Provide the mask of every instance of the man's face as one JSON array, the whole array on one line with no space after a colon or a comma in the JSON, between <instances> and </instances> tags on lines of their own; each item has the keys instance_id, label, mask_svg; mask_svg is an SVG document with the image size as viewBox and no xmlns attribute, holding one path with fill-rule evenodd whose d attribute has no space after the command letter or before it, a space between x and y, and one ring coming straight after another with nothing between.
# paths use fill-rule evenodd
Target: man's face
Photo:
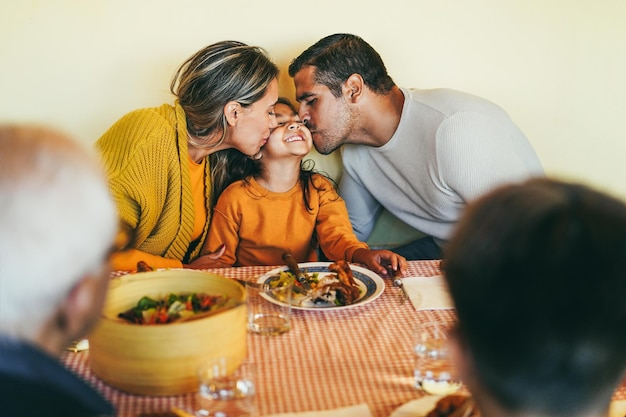
<instances>
[{"instance_id":1,"label":"man's face","mask_svg":"<svg viewBox=\"0 0 626 417\"><path fill-rule=\"evenodd\" d=\"M352 132L356 119L344 97L335 97L327 86L315 83L315 67L306 66L294 75L294 80L296 91L296 97L299 103L299 116L311 131L314 144L318 152L322 154L328 154L337 149L345 143L349 143L349 137Z\"/></svg>"}]
</instances>

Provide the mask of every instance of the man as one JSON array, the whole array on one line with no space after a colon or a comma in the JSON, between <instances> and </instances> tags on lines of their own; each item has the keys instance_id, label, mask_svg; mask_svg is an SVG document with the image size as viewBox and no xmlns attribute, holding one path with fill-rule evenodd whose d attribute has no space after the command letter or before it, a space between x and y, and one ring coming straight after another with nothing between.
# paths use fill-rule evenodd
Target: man
<instances>
[{"instance_id":1,"label":"man","mask_svg":"<svg viewBox=\"0 0 626 417\"><path fill-rule=\"evenodd\" d=\"M470 390L483 417L532 416L605 417L612 394L626 373L626 203L581 185L553 181L543 178L500 188L469 204L446 250L442 267L458 314L459 323L456 334L457 362L461 378Z\"/></svg>"},{"instance_id":2,"label":"man","mask_svg":"<svg viewBox=\"0 0 626 417\"><path fill-rule=\"evenodd\" d=\"M0 414L15 416L114 416L114 409L102 396L78 377L63 367L58 358L71 342L84 336L97 320L103 305L108 283L108 258L117 228L116 211L98 164L83 148L57 132L45 128L0 125L0 261Z\"/></svg>"},{"instance_id":3,"label":"man","mask_svg":"<svg viewBox=\"0 0 626 417\"><path fill-rule=\"evenodd\" d=\"M367 240L378 215L383 207L412 227L424 233L425 237L393 250L409 259L437 259L441 257L441 250L466 203L498 185L544 174L541 165L528 140L502 109L486 100L448 89L422 90L401 88L395 85L377 52L360 37L348 34L335 34L322 39L306 50L290 64L289 73L294 79L300 117L311 130L316 149L323 154L328 154L341 147L344 171L340 184L340 192L346 203L354 230L360 240Z\"/></svg>"}]
</instances>

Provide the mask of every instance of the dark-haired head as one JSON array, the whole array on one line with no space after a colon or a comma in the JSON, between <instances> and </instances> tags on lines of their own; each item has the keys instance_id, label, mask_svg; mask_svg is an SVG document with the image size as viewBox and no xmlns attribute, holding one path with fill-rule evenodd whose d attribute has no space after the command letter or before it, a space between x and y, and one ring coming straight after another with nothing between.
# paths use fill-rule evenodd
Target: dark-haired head
<instances>
[{"instance_id":1,"label":"dark-haired head","mask_svg":"<svg viewBox=\"0 0 626 417\"><path fill-rule=\"evenodd\" d=\"M542 415L571 416L605 407L626 369L626 208L624 202L583 185L561 182L543 178L500 188L468 205L444 253L443 269L458 313L460 345L474 372L471 379L506 410L529 411Z\"/></svg>"},{"instance_id":2,"label":"dark-haired head","mask_svg":"<svg viewBox=\"0 0 626 417\"><path fill-rule=\"evenodd\" d=\"M339 33L323 38L303 52L290 63L289 74L292 78L305 66L315 67L315 82L327 86L335 97L340 97L342 92L341 85L353 74L359 74L363 79L367 87L378 94L385 94L395 85L392 79L388 74L386 68L379 54L366 42L356 35Z\"/></svg>"}]
</instances>

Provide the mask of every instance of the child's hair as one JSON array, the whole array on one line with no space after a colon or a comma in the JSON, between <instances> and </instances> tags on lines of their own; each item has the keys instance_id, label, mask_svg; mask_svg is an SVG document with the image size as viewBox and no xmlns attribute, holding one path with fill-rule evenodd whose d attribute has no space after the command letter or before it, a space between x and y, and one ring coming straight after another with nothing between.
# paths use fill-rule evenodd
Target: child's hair
<instances>
[{"instance_id":1,"label":"child's hair","mask_svg":"<svg viewBox=\"0 0 626 417\"><path fill-rule=\"evenodd\" d=\"M337 185L333 179L327 174L323 172L318 172L315 168L315 163L312 159L302 160L300 166L300 182L303 192L303 197L304 203L308 211L311 212L312 210L309 203L309 192L308 183L312 184L314 188L315 188L319 191L324 190L316 187L312 180L312 176L315 174L321 175L327 178L330 182L335 190L337 190Z\"/></svg>"},{"instance_id":2,"label":"child's hair","mask_svg":"<svg viewBox=\"0 0 626 417\"><path fill-rule=\"evenodd\" d=\"M288 106L293 112L297 114L298 112L298 111L294 104L288 98L284 97L279 97L277 101L277 103L280 103Z\"/></svg>"},{"instance_id":3,"label":"child's hair","mask_svg":"<svg viewBox=\"0 0 626 417\"><path fill-rule=\"evenodd\" d=\"M209 161L210 165L212 186L211 190L210 203L211 207L214 207L220 195L229 185L238 180L244 179L259 172L260 168L254 161L234 148L224 150L215 152L209 155Z\"/></svg>"}]
</instances>

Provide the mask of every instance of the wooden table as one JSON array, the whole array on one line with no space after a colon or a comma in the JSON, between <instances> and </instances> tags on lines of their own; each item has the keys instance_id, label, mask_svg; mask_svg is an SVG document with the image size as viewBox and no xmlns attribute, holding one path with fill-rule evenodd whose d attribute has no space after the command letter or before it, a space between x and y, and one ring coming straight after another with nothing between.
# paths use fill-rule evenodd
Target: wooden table
<instances>
[{"instance_id":1,"label":"wooden table","mask_svg":"<svg viewBox=\"0 0 626 417\"><path fill-rule=\"evenodd\" d=\"M264 336L248 333L248 357L257 367L257 408L260 416L288 412L324 410L366 403L375 417L389 416L393 410L405 403L423 395L413 386L414 355L412 351L412 331L416 323L429 320L446 320L454 317L453 310L416 311L409 300L400 304L397 289L385 278L385 290L380 297L368 304L354 308L332 311L312 311L292 310L292 330L279 336ZM89 369L88 352L68 353L62 358L65 364L92 384L114 404L120 417L134 417L143 412L166 411L174 407L190 410L194 408L195 394L166 397L152 397L133 395L121 392L103 383ZM230 277L251 280L275 267L268 266L213 269L207 271ZM431 276L440 274L439 261L411 261L409 265L409 276ZM626 385L615 393L615 399L626 399Z\"/></svg>"}]
</instances>

